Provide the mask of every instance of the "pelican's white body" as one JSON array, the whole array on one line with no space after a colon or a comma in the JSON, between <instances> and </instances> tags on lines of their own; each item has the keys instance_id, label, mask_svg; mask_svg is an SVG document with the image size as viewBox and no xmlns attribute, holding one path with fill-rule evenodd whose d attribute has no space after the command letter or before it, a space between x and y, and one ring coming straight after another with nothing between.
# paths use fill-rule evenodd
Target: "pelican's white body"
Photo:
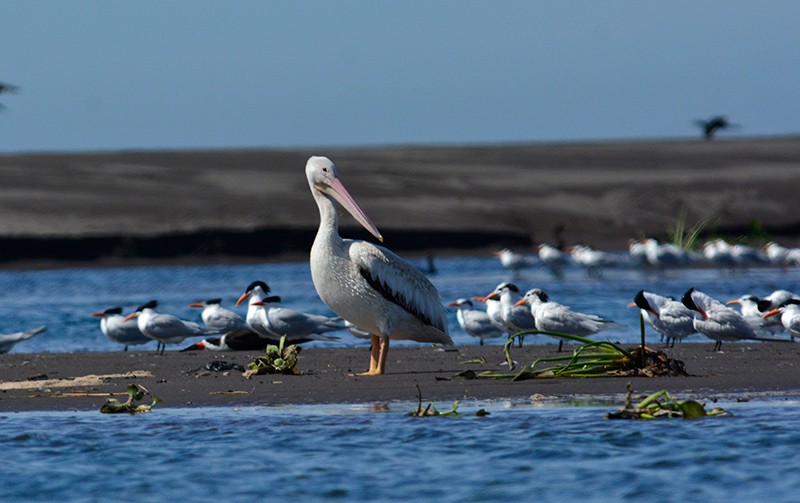
<instances>
[{"instance_id":1,"label":"pelican's white body","mask_svg":"<svg viewBox=\"0 0 800 503\"><path fill-rule=\"evenodd\" d=\"M306 175L320 214L320 225L310 253L310 266L313 283L320 298L333 312L367 332L383 339L403 339L432 343L453 344L448 332L445 313L437 290L419 270L385 248L363 241L343 239L338 235L338 222L334 197L374 234L378 231L362 212L354 212L352 207L357 207L338 180L333 162L324 157L311 157L306 167Z\"/></svg>"}]
</instances>

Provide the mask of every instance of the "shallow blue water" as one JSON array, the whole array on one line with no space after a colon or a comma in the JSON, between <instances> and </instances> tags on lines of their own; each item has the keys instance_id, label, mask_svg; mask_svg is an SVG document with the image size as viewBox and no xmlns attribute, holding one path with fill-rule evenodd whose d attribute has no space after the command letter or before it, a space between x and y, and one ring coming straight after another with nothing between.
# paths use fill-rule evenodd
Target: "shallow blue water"
<instances>
[{"instance_id":1,"label":"shallow blue water","mask_svg":"<svg viewBox=\"0 0 800 503\"><path fill-rule=\"evenodd\" d=\"M735 413L732 417L646 422L603 420L604 415L617 406L537 406L499 402L463 403L458 410L468 413L484 407L490 416L417 418L404 416L415 404L391 403L386 411L374 412L369 405L299 406L279 408L201 409L156 409L150 414L113 416L92 412L0 413L0 436L7 468L0 476L0 500L81 502L86 501L420 501L454 502L485 501L796 501L799 488L800 401L775 401L718 404Z\"/></svg>"},{"instance_id":2,"label":"shallow blue water","mask_svg":"<svg viewBox=\"0 0 800 503\"><path fill-rule=\"evenodd\" d=\"M7 468L0 476L0 501L245 501L249 500L346 501L677 501L796 501L799 488L800 402L777 400L726 405L736 416L687 422L613 422L602 418L617 405L549 406L501 402L463 403L459 410L472 413L481 406L491 412L490 417L412 418L403 415L416 404L391 403L386 412L370 404L352 405L233 408L161 409L139 416L111 416L93 412L0 413L0 439ZM307 263L253 265L127 268L0 272L2 332L8 332L44 323L49 332L17 346L15 352L60 351L117 351L121 348L104 338L91 312L118 305L130 308L156 297L165 311L197 321L199 312L186 306L193 301L221 296L229 307L253 279L263 279L292 307L317 313L328 313L313 291ZM693 286L723 300L749 293L763 296L778 288L800 291L800 272L763 269L734 273L710 269L688 269L659 274L625 268L607 269L602 279L590 278L576 267L559 280L536 268L513 280L523 289L542 287L554 300L611 318L627 327L606 333L609 339L638 342L638 314L626 306L640 288L677 296ZM493 258L455 258L437 260L438 274L432 277L445 301L489 293L499 282L512 279ZM450 313L451 331L456 344L476 344L457 327L454 313ZM328 345L355 345L364 343L342 332L340 341Z\"/></svg>"},{"instance_id":3,"label":"shallow blue water","mask_svg":"<svg viewBox=\"0 0 800 503\"><path fill-rule=\"evenodd\" d=\"M303 311L332 314L320 301L313 287L307 262L238 265L181 266L0 272L0 334L42 325L49 327L47 332L15 347L14 352L39 352L118 351L121 347L102 336L97 319L91 317L90 313L119 305L130 311L146 301L158 299L161 311L199 322L199 310L187 307L190 302L218 297L230 308L250 282L257 279L265 280L287 305ZM673 270L664 274L623 267L607 269L601 279L590 278L578 267L568 268L563 278L555 278L543 269L533 268L514 278L492 257L437 259L438 273L430 278L440 290L444 303L462 297L489 294L499 282L513 280L523 291L536 287L545 290L554 301L569 305L574 309L601 315L626 327L603 333L602 337L623 342L639 341L638 312L626 307L640 288L678 297L693 286L724 301L748 293L764 296L777 289L800 291L800 271L763 268L734 272L706 268ZM451 334L457 345L476 344L474 339L462 333L456 322L455 311L449 313ZM365 341L354 338L348 332L340 332L341 341L323 344L335 346L365 345ZM244 316L247 307L241 306L238 311ZM699 335L688 339L705 342ZM536 343L530 336L525 342Z\"/></svg>"}]
</instances>

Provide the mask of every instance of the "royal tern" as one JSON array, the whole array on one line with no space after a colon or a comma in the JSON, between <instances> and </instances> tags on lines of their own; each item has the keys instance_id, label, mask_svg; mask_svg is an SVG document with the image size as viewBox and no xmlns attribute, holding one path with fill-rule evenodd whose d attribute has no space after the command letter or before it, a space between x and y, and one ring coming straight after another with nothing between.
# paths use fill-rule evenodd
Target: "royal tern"
<instances>
[{"instance_id":1,"label":"royal tern","mask_svg":"<svg viewBox=\"0 0 800 503\"><path fill-rule=\"evenodd\" d=\"M714 351L719 351L723 341L736 341L744 339L758 339L757 327L735 310L726 306L717 300L704 293L691 288L684 295L681 301L688 308L699 313L702 317L693 319L693 325L696 331L715 341Z\"/></svg>"},{"instance_id":2,"label":"royal tern","mask_svg":"<svg viewBox=\"0 0 800 503\"><path fill-rule=\"evenodd\" d=\"M636 307L640 308L643 318L658 332L665 337L667 346L674 346L675 340L681 340L696 332L693 325L694 313L679 301L650 292L641 290L634 296L634 302L628 307Z\"/></svg>"},{"instance_id":3,"label":"royal tern","mask_svg":"<svg viewBox=\"0 0 800 503\"><path fill-rule=\"evenodd\" d=\"M198 308L202 309L201 314L201 318L206 327L218 329L223 332L247 328L247 324L244 318L234 311L221 306L221 299L218 298L189 304L189 307Z\"/></svg>"},{"instance_id":4,"label":"royal tern","mask_svg":"<svg viewBox=\"0 0 800 503\"><path fill-rule=\"evenodd\" d=\"M790 297L781 298L780 302L773 304L770 300L760 299L756 296L747 294L734 299L729 300L724 304L729 305L739 305L742 316L754 325L758 325L766 331L773 333L784 331L779 319L773 318L765 319L762 315ZM785 292L791 294L790 292Z\"/></svg>"},{"instance_id":5,"label":"royal tern","mask_svg":"<svg viewBox=\"0 0 800 503\"><path fill-rule=\"evenodd\" d=\"M664 243L652 238L648 238L641 241L644 248L647 263L651 266L659 268L665 268L681 266L688 262L689 258L684 249L672 243Z\"/></svg>"},{"instance_id":6,"label":"royal tern","mask_svg":"<svg viewBox=\"0 0 800 503\"><path fill-rule=\"evenodd\" d=\"M500 330L494 325L485 311L475 309L471 300L462 298L448 304L449 307L457 307L456 317L460 327L466 334L479 339L479 344L483 345L485 339L497 338L504 336L504 331Z\"/></svg>"},{"instance_id":7,"label":"royal tern","mask_svg":"<svg viewBox=\"0 0 800 503\"><path fill-rule=\"evenodd\" d=\"M758 311L762 314L782 305L791 299L800 300L800 296L788 290L779 289L772 292L758 301Z\"/></svg>"},{"instance_id":8,"label":"royal tern","mask_svg":"<svg viewBox=\"0 0 800 503\"><path fill-rule=\"evenodd\" d=\"M628 252L630 265L636 267L642 267L648 265L647 255L644 244L641 239L628 239Z\"/></svg>"},{"instance_id":9,"label":"royal tern","mask_svg":"<svg viewBox=\"0 0 800 503\"><path fill-rule=\"evenodd\" d=\"M542 331L563 333L583 337L594 334L602 330L621 327L611 320L605 319L599 316L572 311L569 307L549 300L548 295L540 289L531 289L514 305L521 306L528 303L535 322L536 329ZM558 352L562 350L563 340L559 338L559 345Z\"/></svg>"},{"instance_id":10,"label":"royal tern","mask_svg":"<svg viewBox=\"0 0 800 503\"><path fill-rule=\"evenodd\" d=\"M586 245L579 244L571 247L568 250L574 262L583 267L589 276L598 277L602 276L603 269L616 263L613 257L606 252L591 247Z\"/></svg>"},{"instance_id":11,"label":"royal tern","mask_svg":"<svg viewBox=\"0 0 800 503\"><path fill-rule=\"evenodd\" d=\"M519 298L519 289L515 284L503 282L499 284L494 291L490 293L482 299L485 303L494 299L499 300L500 304L499 316L507 331L511 334L537 329L530 309L524 306L516 306L515 303ZM520 348L523 344L523 335L518 338Z\"/></svg>"},{"instance_id":12,"label":"royal tern","mask_svg":"<svg viewBox=\"0 0 800 503\"><path fill-rule=\"evenodd\" d=\"M524 269L532 266L533 262L530 257L507 248L505 248L495 253L495 256L498 257L502 267L506 268L516 275L518 274Z\"/></svg>"},{"instance_id":13,"label":"royal tern","mask_svg":"<svg viewBox=\"0 0 800 503\"><path fill-rule=\"evenodd\" d=\"M92 316L100 318L100 327L103 334L112 341L124 345L124 351L128 351L128 346L148 343L152 340L141 332L138 327L137 320L126 320L126 317L122 315L123 307L114 307L101 312L92 313Z\"/></svg>"},{"instance_id":14,"label":"royal tern","mask_svg":"<svg viewBox=\"0 0 800 503\"><path fill-rule=\"evenodd\" d=\"M29 330L10 334L0 334L0 354L7 353L18 343L31 338L45 331L47 327L41 326Z\"/></svg>"},{"instance_id":15,"label":"royal tern","mask_svg":"<svg viewBox=\"0 0 800 503\"><path fill-rule=\"evenodd\" d=\"M230 350L235 351L264 350L266 346L274 342L259 335L248 327L244 329L228 331L220 337L216 337L205 339L195 344L189 346L180 351L198 350L221 351L226 351Z\"/></svg>"},{"instance_id":16,"label":"royal tern","mask_svg":"<svg viewBox=\"0 0 800 503\"><path fill-rule=\"evenodd\" d=\"M541 243L537 248L538 255L541 262L555 277L562 277L562 268L568 264L569 260L569 254L566 252L556 247L546 243Z\"/></svg>"},{"instance_id":17,"label":"royal tern","mask_svg":"<svg viewBox=\"0 0 800 503\"><path fill-rule=\"evenodd\" d=\"M776 316L779 318L782 325L794 340L794 338L800 336L800 300L792 298L786 301L780 306L773 309L763 314L764 319Z\"/></svg>"},{"instance_id":18,"label":"royal tern","mask_svg":"<svg viewBox=\"0 0 800 503\"><path fill-rule=\"evenodd\" d=\"M369 370L362 375L379 375L384 373L390 338L452 345L452 340L448 334L447 319L437 290L419 270L387 249L365 241L342 239L338 232L337 202L374 236L382 242L382 237L377 228L349 194L337 176L336 166L326 157L310 157L305 170L310 189L319 211L320 225L311 249L310 264L312 279L318 294L325 304L338 315L370 333L372 345Z\"/></svg>"},{"instance_id":19,"label":"royal tern","mask_svg":"<svg viewBox=\"0 0 800 503\"><path fill-rule=\"evenodd\" d=\"M724 240L719 238L716 238L703 243L701 247L703 255L707 261L716 266L726 268L734 268L736 265L732 252L731 245Z\"/></svg>"},{"instance_id":20,"label":"royal tern","mask_svg":"<svg viewBox=\"0 0 800 503\"><path fill-rule=\"evenodd\" d=\"M498 330L502 332L508 332L509 330L503 320L502 312L503 308L499 298L489 298L481 296L475 296L471 300L484 303L487 315L491 324Z\"/></svg>"},{"instance_id":21,"label":"royal tern","mask_svg":"<svg viewBox=\"0 0 800 503\"><path fill-rule=\"evenodd\" d=\"M762 247L764 254L771 265L778 267L784 268L789 265L788 260L790 249L776 242L770 241Z\"/></svg>"},{"instance_id":22,"label":"royal tern","mask_svg":"<svg viewBox=\"0 0 800 503\"><path fill-rule=\"evenodd\" d=\"M282 336L286 336L286 342L290 344L298 344L312 340L331 341L338 339L322 334L345 328L340 318L304 313L280 305L280 296L267 296L271 289L264 281L253 281L237 301L236 306L249 299L247 318L247 324L258 333L266 337L279 340Z\"/></svg>"},{"instance_id":23,"label":"royal tern","mask_svg":"<svg viewBox=\"0 0 800 503\"><path fill-rule=\"evenodd\" d=\"M177 344L189 337L220 334L220 330L204 327L194 322L182 320L173 315L155 312L158 302L154 300L140 306L137 310L127 316L126 320L137 318L138 329L146 336L158 342L157 353L163 354L167 344Z\"/></svg>"}]
</instances>

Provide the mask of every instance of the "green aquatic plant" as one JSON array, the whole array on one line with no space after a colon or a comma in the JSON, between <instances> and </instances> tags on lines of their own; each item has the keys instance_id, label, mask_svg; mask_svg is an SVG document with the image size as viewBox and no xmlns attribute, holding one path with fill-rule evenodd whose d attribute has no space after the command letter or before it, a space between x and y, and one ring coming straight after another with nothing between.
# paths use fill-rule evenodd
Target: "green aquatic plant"
<instances>
[{"instance_id":1,"label":"green aquatic plant","mask_svg":"<svg viewBox=\"0 0 800 503\"><path fill-rule=\"evenodd\" d=\"M628 419L649 420L663 418L695 419L708 416L714 416L731 415L727 410L716 408L706 411L705 406L694 400L675 400L665 389L651 394L634 406L632 402L633 388L629 382L624 407L606 415L606 419Z\"/></svg>"},{"instance_id":2,"label":"green aquatic plant","mask_svg":"<svg viewBox=\"0 0 800 503\"><path fill-rule=\"evenodd\" d=\"M687 218L688 212L685 207L682 207L679 214L677 221L674 227L667 229L668 239L674 244L685 250L696 250L698 247L698 243L700 235L705 229L709 225L717 226L721 220L717 217L702 219L693 226L687 229Z\"/></svg>"},{"instance_id":3,"label":"green aquatic plant","mask_svg":"<svg viewBox=\"0 0 800 503\"><path fill-rule=\"evenodd\" d=\"M567 377L580 378L622 376L643 376L650 377L666 375L686 375L683 362L670 358L664 352L645 347L644 322L640 322L640 329L642 334L641 345L630 351L616 344L606 341L596 341L583 337L563 333L544 331L525 331L511 335L504 345L504 354L510 370L515 370L515 364L510 354L514 339L530 334L542 334L582 343L571 354L537 359L516 373L505 373L483 372L477 376L481 378L523 380L538 378L554 378Z\"/></svg>"},{"instance_id":4,"label":"green aquatic plant","mask_svg":"<svg viewBox=\"0 0 800 503\"><path fill-rule=\"evenodd\" d=\"M254 375L271 374L298 374L299 372L295 370L299 350L298 346L294 345L285 346L285 342L286 336L282 336L278 345L267 345L265 355L257 358L246 366L249 368L243 374L247 379Z\"/></svg>"},{"instance_id":5,"label":"green aquatic plant","mask_svg":"<svg viewBox=\"0 0 800 503\"><path fill-rule=\"evenodd\" d=\"M135 404L150 394L148 390L142 386L135 384L131 384L127 386L128 400L125 402L120 402L115 398L108 398L106 402L100 409L100 413L117 414L122 413L135 414L139 413L150 412L155 405L161 401L157 396L151 396L151 404Z\"/></svg>"},{"instance_id":6,"label":"green aquatic plant","mask_svg":"<svg viewBox=\"0 0 800 503\"><path fill-rule=\"evenodd\" d=\"M417 383L418 401L418 407L405 415L415 417L453 416L474 416L481 417L488 416L490 413L484 409L480 409L474 413L470 414L463 414L458 411L459 401L455 401L450 410L443 412L438 411L432 403L428 403L428 405L423 408L422 403L422 394L419 386Z\"/></svg>"}]
</instances>

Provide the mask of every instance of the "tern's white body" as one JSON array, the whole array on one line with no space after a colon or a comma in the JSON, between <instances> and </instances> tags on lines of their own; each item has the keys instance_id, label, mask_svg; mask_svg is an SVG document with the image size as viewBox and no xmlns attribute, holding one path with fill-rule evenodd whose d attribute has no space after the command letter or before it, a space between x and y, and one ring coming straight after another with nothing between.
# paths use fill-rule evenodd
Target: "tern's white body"
<instances>
[{"instance_id":1,"label":"tern's white body","mask_svg":"<svg viewBox=\"0 0 800 503\"><path fill-rule=\"evenodd\" d=\"M688 261L688 256L684 250L675 244L669 243L661 243L655 239L649 238L642 241L647 262L651 265L657 267L673 267L681 265Z\"/></svg>"},{"instance_id":2,"label":"tern's white body","mask_svg":"<svg viewBox=\"0 0 800 503\"><path fill-rule=\"evenodd\" d=\"M369 231L380 238L380 233L347 192L337 177L335 165L325 157L311 157L307 163L306 174L311 191L319 209L320 225L310 253L310 269L315 288L322 301L339 316L373 335L373 352L377 343L380 354L373 353L368 375L383 374L389 339L406 339L422 342L453 344L448 332L445 313L437 290L419 270L387 249L364 241L343 239L339 236L337 211L334 200L338 201Z\"/></svg>"},{"instance_id":3,"label":"tern's white body","mask_svg":"<svg viewBox=\"0 0 800 503\"><path fill-rule=\"evenodd\" d=\"M498 285L495 290L485 297L486 302L490 302L494 299L498 299L500 305L499 316L503 324L510 334L526 331L536 330L534 319L529 308L525 306L518 306L514 304L518 299L518 295L519 289L514 284L505 282ZM522 346L523 340L523 336L519 336L519 345Z\"/></svg>"},{"instance_id":4,"label":"tern's white body","mask_svg":"<svg viewBox=\"0 0 800 503\"><path fill-rule=\"evenodd\" d=\"M762 299L752 295L743 295L738 298L727 301L726 305L739 304L742 316L746 319L750 325L758 327L766 333L768 332L774 334L782 332L783 330L780 320L773 317L763 318L762 315L775 307L792 296L791 292L782 291L778 291L773 293L784 292L790 295L785 298L780 293L775 298L780 299L778 304L773 304L768 298Z\"/></svg>"},{"instance_id":5,"label":"tern's white body","mask_svg":"<svg viewBox=\"0 0 800 503\"><path fill-rule=\"evenodd\" d=\"M319 315L304 313L279 305L279 297L270 297L262 287L255 283L241 296L239 303L248 297L249 301L246 321L248 326L257 333L268 339L277 341L285 335L287 344L297 344L313 340L328 341L336 340L336 338L324 335L322 333L338 330L345 328L340 319Z\"/></svg>"},{"instance_id":6,"label":"tern's white body","mask_svg":"<svg viewBox=\"0 0 800 503\"><path fill-rule=\"evenodd\" d=\"M515 252L507 248L505 248L495 254L499 259L502 266L503 267L516 273L532 265L532 260L527 256L521 253Z\"/></svg>"},{"instance_id":7,"label":"tern's white body","mask_svg":"<svg viewBox=\"0 0 800 503\"><path fill-rule=\"evenodd\" d=\"M7 353L18 343L28 339L44 331L47 327L41 326L26 331L9 334L0 334L0 354Z\"/></svg>"},{"instance_id":8,"label":"tern's white body","mask_svg":"<svg viewBox=\"0 0 800 503\"><path fill-rule=\"evenodd\" d=\"M484 302L486 306L486 313L491 324L497 329L504 332L509 330L503 320L502 311L502 305L499 299L479 297L475 297L474 299Z\"/></svg>"},{"instance_id":9,"label":"tern's white body","mask_svg":"<svg viewBox=\"0 0 800 503\"><path fill-rule=\"evenodd\" d=\"M137 320L126 320L124 315L119 314L104 314L100 321L101 332L109 339L116 343L123 344L127 350L127 346L149 343L152 339L144 335L140 330L138 326Z\"/></svg>"},{"instance_id":10,"label":"tern's white body","mask_svg":"<svg viewBox=\"0 0 800 503\"><path fill-rule=\"evenodd\" d=\"M763 335L758 333L758 328L753 321L749 321L737 311L728 307L715 299L702 292L691 289L685 293L682 302L689 308L700 313L702 317L693 319L694 330L717 342L714 349L719 350L723 341L735 341L745 339L756 339Z\"/></svg>"},{"instance_id":11,"label":"tern's white body","mask_svg":"<svg viewBox=\"0 0 800 503\"><path fill-rule=\"evenodd\" d=\"M599 316L573 311L567 306L549 300L544 292L538 289L533 289L528 291L517 304L528 303L534 319L537 330L562 333L583 337L594 334L602 330L620 327L612 322Z\"/></svg>"},{"instance_id":12,"label":"tern's white body","mask_svg":"<svg viewBox=\"0 0 800 503\"><path fill-rule=\"evenodd\" d=\"M459 299L449 305L458 308L456 315L459 325L465 333L480 340L480 344L483 345L485 339L497 338L503 336L505 331L497 328L492 322L488 315L485 311L474 309L471 301L467 299Z\"/></svg>"},{"instance_id":13,"label":"tern's white body","mask_svg":"<svg viewBox=\"0 0 800 503\"><path fill-rule=\"evenodd\" d=\"M614 265L615 261L611 255L601 250L599 250L583 245L576 245L571 248L570 253L574 262L584 267L589 275L594 276L602 275L603 268L609 266Z\"/></svg>"},{"instance_id":14,"label":"tern's white body","mask_svg":"<svg viewBox=\"0 0 800 503\"><path fill-rule=\"evenodd\" d=\"M694 313L680 302L651 292L642 291L635 298L636 305L641 308L642 316L654 329L665 337L668 345L673 344L677 340L681 340L696 332L693 325Z\"/></svg>"},{"instance_id":15,"label":"tern's white body","mask_svg":"<svg viewBox=\"0 0 800 503\"><path fill-rule=\"evenodd\" d=\"M800 337L800 304L795 303L799 301L794 300L782 306L774 309L764 314L765 317L772 317L777 315L782 325L793 338Z\"/></svg>"},{"instance_id":16,"label":"tern's white body","mask_svg":"<svg viewBox=\"0 0 800 503\"><path fill-rule=\"evenodd\" d=\"M221 306L218 302L208 303L191 304L192 307L202 306L201 318L203 322L207 327L217 329L221 332L226 332L248 328L246 320L236 312Z\"/></svg>"},{"instance_id":17,"label":"tern's white body","mask_svg":"<svg viewBox=\"0 0 800 503\"><path fill-rule=\"evenodd\" d=\"M194 322L182 320L176 316L157 312L153 308L146 307L137 312L137 324L140 331L146 336L153 340L157 341L161 347L162 353L166 344L177 344L189 337L219 334L221 330L204 327Z\"/></svg>"}]
</instances>

